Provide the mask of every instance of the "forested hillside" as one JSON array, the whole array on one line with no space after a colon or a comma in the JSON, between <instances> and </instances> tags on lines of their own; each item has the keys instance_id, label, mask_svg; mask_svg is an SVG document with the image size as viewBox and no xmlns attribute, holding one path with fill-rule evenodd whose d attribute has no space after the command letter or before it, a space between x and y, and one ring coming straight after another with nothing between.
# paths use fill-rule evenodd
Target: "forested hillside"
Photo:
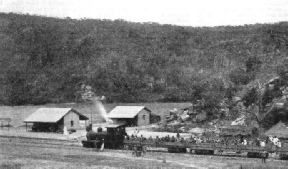
<instances>
[{"instance_id":1,"label":"forested hillside","mask_svg":"<svg viewBox=\"0 0 288 169\"><path fill-rule=\"evenodd\" d=\"M227 95L227 90L231 84L243 83L247 77L248 81L255 78L265 81L274 76L276 66L280 64L287 55L288 39L288 22L273 24L262 24L231 27L232 26L195 28L169 25L162 25L155 23L134 23L121 20L114 21L90 19L74 20L69 18L63 19L14 14L1 14L0 15L0 79L0 103L13 105L30 104L41 104L55 102L74 102L80 100L81 84L90 85L97 95L105 95L110 102L140 102L163 101L192 101L198 99L209 99L216 100ZM254 65L258 65L257 70Z\"/></svg>"}]
</instances>

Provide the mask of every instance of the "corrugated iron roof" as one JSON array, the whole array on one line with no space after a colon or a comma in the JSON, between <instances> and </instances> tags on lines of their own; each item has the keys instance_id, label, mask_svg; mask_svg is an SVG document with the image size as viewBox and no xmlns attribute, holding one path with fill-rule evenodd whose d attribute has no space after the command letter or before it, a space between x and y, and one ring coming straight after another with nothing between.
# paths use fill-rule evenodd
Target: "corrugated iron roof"
<instances>
[{"instance_id":1,"label":"corrugated iron roof","mask_svg":"<svg viewBox=\"0 0 288 169\"><path fill-rule=\"evenodd\" d=\"M55 123L58 121L69 112L72 111L76 113L80 116L80 120L81 119L87 120L88 118L75 110L71 108L39 108L37 111L32 114L27 118L23 121L28 123L31 122L36 122L51 123Z\"/></svg>"},{"instance_id":2,"label":"corrugated iron roof","mask_svg":"<svg viewBox=\"0 0 288 169\"><path fill-rule=\"evenodd\" d=\"M138 113L144 109L145 109L150 112L152 112L144 106L116 106L108 115L109 118L134 118Z\"/></svg>"}]
</instances>

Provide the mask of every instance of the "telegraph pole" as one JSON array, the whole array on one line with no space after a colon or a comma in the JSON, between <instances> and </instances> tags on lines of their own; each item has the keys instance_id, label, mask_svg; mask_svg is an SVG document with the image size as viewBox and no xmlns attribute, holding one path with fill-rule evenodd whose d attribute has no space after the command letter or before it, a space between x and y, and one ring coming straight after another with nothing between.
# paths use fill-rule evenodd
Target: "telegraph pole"
<instances>
[{"instance_id":1,"label":"telegraph pole","mask_svg":"<svg viewBox=\"0 0 288 169\"><path fill-rule=\"evenodd\" d=\"M91 106L90 104L90 110L91 122L91 126L92 124L92 119L93 119L92 115L92 111L93 101Z\"/></svg>"}]
</instances>

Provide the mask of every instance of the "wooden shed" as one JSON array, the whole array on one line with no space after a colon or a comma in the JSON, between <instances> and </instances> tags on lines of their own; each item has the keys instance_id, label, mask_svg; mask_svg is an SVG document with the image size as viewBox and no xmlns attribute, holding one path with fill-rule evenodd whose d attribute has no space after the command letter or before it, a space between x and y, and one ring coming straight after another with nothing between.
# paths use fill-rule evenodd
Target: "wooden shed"
<instances>
[{"instance_id":1,"label":"wooden shed","mask_svg":"<svg viewBox=\"0 0 288 169\"><path fill-rule=\"evenodd\" d=\"M40 108L23 121L25 122L27 127L27 123L33 123L32 131L51 131L55 132L63 130L64 126L69 130L70 129L79 129L80 127L80 120L84 120L86 125L86 120L88 120L88 118L77 111L71 108Z\"/></svg>"},{"instance_id":2,"label":"wooden shed","mask_svg":"<svg viewBox=\"0 0 288 169\"><path fill-rule=\"evenodd\" d=\"M128 126L137 126L148 125L150 124L150 120L151 110L150 110L143 106L117 106L108 114L108 118L112 119L115 123L125 123L127 127Z\"/></svg>"}]
</instances>

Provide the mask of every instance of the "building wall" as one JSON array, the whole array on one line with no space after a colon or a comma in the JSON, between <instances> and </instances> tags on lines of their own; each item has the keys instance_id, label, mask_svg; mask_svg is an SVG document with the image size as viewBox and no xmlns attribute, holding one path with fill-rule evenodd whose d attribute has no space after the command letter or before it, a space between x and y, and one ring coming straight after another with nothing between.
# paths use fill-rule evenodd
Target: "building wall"
<instances>
[{"instance_id":1,"label":"building wall","mask_svg":"<svg viewBox=\"0 0 288 169\"><path fill-rule=\"evenodd\" d=\"M64 126L68 127L67 128L67 129L71 129L71 128L75 129L79 129L80 125L79 124L80 118L79 120L79 115L72 111L68 112L64 117ZM73 126L72 124L73 122Z\"/></svg>"},{"instance_id":2,"label":"building wall","mask_svg":"<svg viewBox=\"0 0 288 169\"><path fill-rule=\"evenodd\" d=\"M149 125L150 123L150 112L145 109L144 109L138 113L137 118L137 125L140 126L145 125Z\"/></svg>"},{"instance_id":3,"label":"building wall","mask_svg":"<svg viewBox=\"0 0 288 169\"><path fill-rule=\"evenodd\" d=\"M113 118L112 120L114 124L125 124L127 121L127 119L121 119Z\"/></svg>"}]
</instances>

